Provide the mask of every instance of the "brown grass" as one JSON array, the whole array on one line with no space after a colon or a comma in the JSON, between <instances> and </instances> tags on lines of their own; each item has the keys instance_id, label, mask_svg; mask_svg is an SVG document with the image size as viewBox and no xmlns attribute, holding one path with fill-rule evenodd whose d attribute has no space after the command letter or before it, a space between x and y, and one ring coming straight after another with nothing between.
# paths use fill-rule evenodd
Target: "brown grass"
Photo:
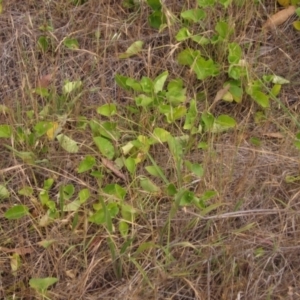
<instances>
[{"instance_id":1,"label":"brown grass","mask_svg":"<svg viewBox=\"0 0 300 300\"><path fill-rule=\"evenodd\" d=\"M208 101L199 103L199 111L210 107L217 91L222 87L224 78L200 82L185 68L178 65L175 59L177 51L174 36L179 27L177 23L160 33L148 26L147 19L149 9L144 2L138 11L124 9L119 0L90 0L77 8L68 1L58 0L53 1L11 0L3 3L3 12L0 17L0 104L8 106L12 112L0 115L0 123L31 128L46 102L32 93L42 75L53 74L51 89L56 93L60 93L64 79L82 81L85 91L68 117L65 132L82 144L79 154L69 154L60 148L56 142L48 143L45 153L42 144L30 146L12 141L11 147L21 151L34 151L40 160L48 160L36 166L25 163L4 146L8 141L0 145L0 182L6 183L12 197L0 203L0 299L40 299L28 283L32 277L56 277L60 280L49 289L48 299L216 299L300 299L300 269L299 264L300 242L300 220L297 212L300 207L299 181L287 183L286 176L299 176L299 152L293 145L294 134L299 130L291 115L297 118L300 82L299 34L285 25L265 36L260 35L261 26L274 9L274 1L267 1L266 9L249 1L243 7L230 9L236 28L235 41L241 43L252 42L245 52L245 59L251 61L251 76L258 76L272 72L291 80L280 95L281 104L287 107L287 112L274 101L262 123L254 123L255 114L262 110L247 98L240 105L220 102L212 109L215 115L230 114L239 122L239 129L220 135L206 136L209 146L207 150L191 149L185 158L203 164L205 175L199 182L183 177L183 184L199 195L210 188L219 194L210 202L217 208L203 216L194 208L179 209L168 225L172 201L165 196L145 194L136 186L135 179L129 184L107 171L101 181L84 174L77 174L76 169L83 156L96 153L91 146L92 136L88 130L82 131L76 127L79 116L98 119L95 108L104 103L116 103L120 109L120 125L124 131L118 146L125 144L128 136L148 133L151 128L150 115L136 116L128 122L130 116L125 106L133 103L133 97L116 86L114 76L117 72L138 79L144 76L154 77L165 70L169 70L171 78L182 77L191 97L203 90ZM38 221L44 212L37 198L44 180L51 177L56 179L50 195L56 200L60 185L72 183L77 190L88 187L92 194L88 205L97 202L104 186L109 183L118 183L127 190L126 201L138 210L138 218L133 222L130 234L132 241L125 247L125 240L116 230L112 235L103 227L87 223L88 210L80 212L77 226L72 229L72 213L45 227L40 227ZM178 180L168 148L161 145L151 148L151 155L172 183ZM39 27L51 20L54 30L51 34L54 49L44 54L37 50L37 40L41 33ZM16 221L7 221L3 213L14 204L26 204L30 209L31 215ZM118 55L136 40L144 40L144 51L137 56L124 60L118 59ZM167 0L165 5L177 18L181 10L195 7L194 1ZM196 30L211 30L223 11L210 11L210 18ZM62 41L66 36L77 38L81 49L73 51L62 47ZM19 253L22 264L14 275L10 266L12 253ZM59 114L56 99L52 99L49 117L56 121ZM33 187L34 193L32 197L19 196L18 191L25 186ZM209 53L223 62L227 58L220 48ZM40 246L40 241L53 239L54 243L46 249ZM268 46L269 52L253 59L254 54ZM32 123L25 117L28 110L35 111ZM109 241L117 248L116 258L112 257ZM261 146L255 146L250 142L253 137L260 138ZM150 247L138 252L138 247L147 241ZM137 173L136 178L146 173L141 166ZM95 31L100 34L100 39L95 38Z\"/></svg>"}]
</instances>

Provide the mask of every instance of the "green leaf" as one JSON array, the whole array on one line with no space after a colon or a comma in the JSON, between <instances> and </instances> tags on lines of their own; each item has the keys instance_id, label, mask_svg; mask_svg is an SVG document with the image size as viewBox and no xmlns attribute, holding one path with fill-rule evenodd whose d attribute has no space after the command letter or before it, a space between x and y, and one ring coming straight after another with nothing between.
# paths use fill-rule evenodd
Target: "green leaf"
<instances>
[{"instance_id":1,"label":"green leaf","mask_svg":"<svg viewBox=\"0 0 300 300\"><path fill-rule=\"evenodd\" d=\"M80 89L82 86L82 81L78 80L79 81L73 81L71 82L67 80L64 84L63 87L63 94L65 95Z\"/></svg>"},{"instance_id":2,"label":"green leaf","mask_svg":"<svg viewBox=\"0 0 300 300\"><path fill-rule=\"evenodd\" d=\"M120 137L120 132L117 127L117 124L114 122L106 121L108 122L101 122L98 127L97 129L100 135L107 138L111 140L118 140Z\"/></svg>"},{"instance_id":3,"label":"green leaf","mask_svg":"<svg viewBox=\"0 0 300 300\"><path fill-rule=\"evenodd\" d=\"M214 76L218 75L219 71L219 69L212 59L205 60L203 57L199 57L198 59L197 57L196 63L193 64L192 68L195 73L196 73L197 77L197 79L202 80L206 79L207 77Z\"/></svg>"},{"instance_id":4,"label":"green leaf","mask_svg":"<svg viewBox=\"0 0 300 300\"><path fill-rule=\"evenodd\" d=\"M12 129L10 125L0 125L0 138L10 138L12 134Z\"/></svg>"},{"instance_id":5,"label":"green leaf","mask_svg":"<svg viewBox=\"0 0 300 300\"><path fill-rule=\"evenodd\" d=\"M176 79L172 79L168 84L167 89L169 91L175 89L175 90L178 89L183 89L183 80L180 78L174 78Z\"/></svg>"},{"instance_id":6,"label":"green leaf","mask_svg":"<svg viewBox=\"0 0 300 300\"><path fill-rule=\"evenodd\" d=\"M191 38L192 40L200 45L208 45L210 42L211 41L207 38L203 36L199 35L195 35L191 36Z\"/></svg>"},{"instance_id":7,"label":"green leaf","mask_svg":"<svg viewBox=\"0 0 300 300\"><path fill-rule=\"evenodd\" d=\"M80 173L82 173L87 171L93 168L96 163L96 160L94 156L88 155L80 162L77 172Z\"/></svg>"},{"instance_id":8,"label":"green leaf","mask_svg":"<svg viewBox=\"0 0 300 300\"><path fill-rule=\"evenodd\" d=\"M215 121L213 125L212 132L216 132L214 133L221 132L227 130L236 126L236 121L231 117L227 115L220 115Z\"/></svg>"},{"instance_id":9,"label":"green leaf","mask_svg":"<svg viewBox=\"0 0 300 300\"><path fill-rule=\"evenodd\" d=\"M0 200L4 199L9 198L10 194L10 193L6 187L4 185L0 184Z\"/></svg>"},{"instance_id":10,"label":"green leaf","mask_svg":"<svg viewBox=\"0 0 300 300\"><path fill-rule=\"evenodd\" d=\"M161 143L163 143L167 141L169 136L170 136L170 132L169 132L162 128L156 127L153 132L153 137L159 141Z\"/></svg>"},{"instance_id":11,"label":"green leaf","mask_svg":"<svg viewBox=\"0 0 300 300\"><path fill-rule=\"evenodd\" d=\"M54 182L54 179L52 178L47 178L49 179L44 180L43 187L43 189L48 191L49 190L50 190Z\"/></svg>"},{"instance_id":12,"label":"green leaf","mask_svg":"<svg viewBox=\"0 0 300 300\"><path fill-rule=\"evenodd\" d=\"M118 86L125 90L130 90L130 87L126 84L128 83L126 83L128 79L130 79L129 77L118 74L115 75L115 80Z\"/></svg>"},{"instance_id":13,"label":"green leaf","mask_svg":"<svg viewBox=\"0 0 300 300\"><path fill-rule=\"evenodd\" d=\"M201 177L204 175L204 170L201 164L196 163L192 163L194 164L191 164L191 170L196 176Z\"/></svg>"},{"instance_id":14,"label":"green leaf","mask_svg":"<svg viewBox=\"0 0 300 300\"><path fill-rule=\"evenodd\" d=\"M186 49L182 51L178 54L177 59L178 63L182 65L186 65L191 66L198 57L200 57L200 52L199 50L195 50L188 48L186 48Z\"/></svg>"},{"instance_id":15,"label":"green leaf","mask_svg":"<svg viewBox=\"0 0 300 300\"><path fill-rule=\"evenodd\" d=\"M77 142L67 136L63 134L60 134L56 136L56 138L58 141L61 147L69 153L77 153L79 149Z\"/></svg>"},{"instance_id":16,"label":"green leaf","mask_svg":"<svg viewBox=\"0 0 300 300\"><path fill-rule=\"evenodd\" d=\"M294 144L298 150L299 148L300 150L300 133L299 131L296 135L295 142L294 140Z\"/></svg>"},{"instance_id":17,"label":"green leaf","mask_svg":"<svg viewBox=\"0 0 300 300\"><path fill-rule=\"evenodd\" d=\"M231 33L232 30L229 27L228 23L227 23L223 21L220 21L216 24L215 29L219 36L219 39L224 40L228 38Z\"/></svg>"},{"instance_id":18,"label":"green leaf","mask_svg":"<svg viewBox=\"0 0 300 300\"><path fill-rule=\"evenodd\" d=\"M123 0L122 2L122 6L125 8L129 8L129 9L133 8L138 4L134 1L136 0Z\"/></svg>"},{"instance_id":19,"label":"green leaf","mask_svg":"<svg viewBox=\"0 0 300 300\"><path fill-rule=\"evenodd\" d=\"M198 114L197 107L195 99L193 99L190 101L190 105L188 111L186 115L185 123L183 128L186 130L190 130L193 126L195 122L196 118Z\"/></svg>"},{"instance_id":20,"label":"green leaf","mask_svg":"<svg viewBox=\"0 0 300 300\"><path fill-rule=\"evenodd\" d=\"M110 141L105 138L101 137L96 137L92 139L94 140L94 142L98 148L102 155L111 160L112 160L115 154L114 146L113 145Z\"/></svg>"},{"instance_id":21,"label":"green leaf","mask_svg":"<svg viewBox=\"0 0 300 300\"><path fill-rule=\"evenodd\" d=\"M33 164L35 160L35 156L34 153L30 152L26 152L20 151L22 152L14 151L15 155L22 159L25 163L32 164Z\"/></svg>"},{"instance_id":22,"label":"green leaf","mask_svg":"<svg viewBox=\"0 0 300 300\"><path fill-rule=\"evenodd\" d=\"M38 87L34 89L34 92L38 95L42 97L48 97L50 95L48 89L43 87Z\"/></svg>"},{"instance_id":23,"label":"green leaf","mask_svg":"<svg viewBox=\"0 0 300 300\"><path fill-rule=\"evenodd\" d=\"M125 238L128 236L129 228L129 227L128 223L124 221L120 221L119 224L119 231L122 237Z\"/></svg>"},{"instance_id":24,"label":"green leaf","mask_svg":"<svg viewBox=\"0 0 300 300\"><path fill-rule=\"evenodd\" d=\"M255 102L256 102L264 108L268 108L269 106L269 97L264 93L260 91L256 90L254 90L251 94L251 96Z\"/></svg>"},{"instance_id":25,"label":"green leaf","mask_svg":"<svg viewBox=\"0 0 300 300\"><path fill-rule=\"evenodd\" d=\"M51 239L49 240L43 240L37 243L38 245L46 249L54 243L57 241L55 239Z\"/></svg>"},{"instance_id":26,"label":"green leaf","mask_svg":"<svg viewBox=\"0 0 300 300\"><path fill-rule=\"evenodd\" d=\"M123 219L129 222L133 222L135 218L136 213L137 215L137 210L132 206L127 204L123 204L121 208L121 214Z\"/></svg>"},{"instance_id":27,"label":"green leaf","mask_svg":"<svg viewBox=\"0 0 300 300\"><path fill-rule=\"evenodd\" d=\"M104 116L109 117L115 114L116 114L117 109L115 104L105 104L97 108L97 113Z\"/></svg>"},{"instance_id":28,"label":"green leaf","mask_svg":"<svg viewBox=\"0 0 300 300\"><path fill-rule=\"evenodd\" d=\"M140 179L140 184L142 189L147 192L152 193L158 193L160 191L159 187L158 187L149 179L145 177L144 177Z\"/></svg>"},{"instance_id":29,"label":"green leaf","mask_svg":"<svg viewBox=\"0 0 300 300\"><path fill-rule=\"evenodd\" d=\"M118 57L121 58L127 58L137 54L141 51L144 43L143 41L135 41L135 42L131 44L128 48L125 53L120 54Z\"/></svg>"},{"instance_id":30,"label":"green leaf","mask_svg":"<svg viewBox=\"0 0 300 300\"><path fill-rule=\"evenodd\" d=\"M162 169L160 167L156 166L146 166L145 168L150 175L161 178L161 173L163 173Z\"/></svg>"},{"instance_id":31,"label":"green leaf","mask_svg":"<svg viewBox=\"0 0 300 300\"><path fill-rule=\"evenodd\" d=\"M162 73L155 78L153 82L154 88L154 93L156 94L164 89L163 88L163 87L167 78L169 74L168 71L166 71Z\"/></svg>"},{"instance_id":32,"label":"green leaf","mask_svg":"<svg viewBox=\"0 0 300 300\"><path fill-rule=\"evenodd\" d=\"M10 108L8 106L1 104L0 105L0 113L4 114L5 116L5 114L10 112Z\"/></svg>"},{"instance_id":33,"label":"green leaf","mask_svg":"<svg viewBox=\"0 0 300 300\"><path fill-rule=\"evenodd\" d=\"M140 82L132 78L128 78L126 81L126 86L132 88L134 91L141 92L143 91L140 83L138 83Z\"/></svg>"},{"instance_id":34,"label":"green leaf","mask_svg":"<svg viewBox=\"0 0 300 300\"><path fill-rule=\"evenodd\" d=\"M175 197L180 197L179 204L181 206L186 206L191 205L195 197L194 193L190 191L186 190L184 191L179 191Z\"/></svg>"},{"instance_id":35,"label":"green leaf","mask_svg":"<svg viewBox=\"0 0 300 300\"><path fill-rule=\"evenodd\" d=\"M19 219L29 214L29 210L27 206L23 205L16 205L7 210L4 215L7 219L14 220Z\"/></svg>"},{"instance_id":36,"label":"green leaf","mask_svg":"<svg viewBox=\"0 0 300 300\"><path fill-rule=\"evenodd\" d=\"M105 211L103 209L99 209L99 210L88 218L89 223L90 222L98 225L106 223L105 222Z\"/></svg>"},{"instance_id":37,"label":"green leaf","mask_svg":"<svg viewBox=\"0 0 300 300\"><path fill-rule=\"evenodd\" d=\"M167 187L167 194L170 196L175 196L175 195L177 192L177 190L174 184L169 184Z\"/></svg>"},{"instance_id":38,"label":"green leaf","mask_svg":"<svg viewBox=\"0 0 300 300\"><path fill-rule=\"evenodd\" d=\"M228 7L232 2L232 0L219 0L222 5L223 5L226 10Z\"/></svg>"},{"instance_id":39,"label":"green leaf","mask_svg":"<svg viewBox=\"0 0 300 300\"><path fill-rule=\"evenodd\" d=\"M213 190L207 190L209 191L205 191L203 195L201 195L200 200L201 201L205 202L211 199L217 195L217 192Z\"/></svg>"},{"instance_id":40,"label":"green leaf","mask_svg":"<svg viewBox=\"0 0 300 300\"><path fill-rule=\"evenodd\" d=\"M166 97L169 102L174 106L176 106L180 104L181 103L185 102L186 98L186 89L181 87L181 86L172 85L172 87L168 86L168 90L166 94Z\"/></svg>"},{"instance_id":41,"label":"green leaf","mask_svg":"<svg viewBox=\"0 0 300 300\"><path fill-rule=\"evenodd\" d=\"M113 202L111 204L110 202L107 206L107 210L109 213L111 217L112 218L116 217L119 212L118 204Z\"/></svg>"},{"instance_id":42,"label":"green leaf","mask_svg":"<svg viewBox=\"0 0 300 300\"><path fill-rule=\"evenodd\" d=\"M45 121L41 121L39 122L34 126L34 130L38 137L40 137L44 135L47 131L53 127L53 124L54 123Z\"/></svg>"},{"instance_id":43,"label":"green leaf","mask_svg":"<svg viewBox=\"0 0 300 300\"><path fill-rule=\"evenodd\" d=\"M66 212L72 212L77 211L80 207L81 204L79 200L78 199L73 201L72 202L67 204L63 206L63 211Z\"/></svg>"},{"instance_id":44,"label":"green leaf","mask_svg":"<svg viewBox=\"0 0 300 300\"><path fill-rule=\"evenodd\" d=\"M261 144L261 140L259 138L255 137L251 137L249 140L252 145L256 146L260 146Z\"/></svg>"},{"instance_id":45,"label":"green leaf","mask_svg":"<svg viewBox=\"0 0 300 300\"><path fill-rule=\"evenodd\" d=\"M208 148L208 144L206 142L202 141L201 143L200 141L197 147L197 148L205 150L209 149Z\"/></svg>"},{"instance_id":46,"label":"green leaf","mask_svg":"<svg viewBox=\"0 0 300 300\"><path fill-rule=\"evenodd\" d=\"M29 186L26 186L24 187L18 191L19 196L20 195L27 196L27 197L32 195L34 190L33 189L33 188ZM1 197L1 185L0 187L0 199Z\"/></svg>"},{"instance_id":47,"label":"green leaf","mask_svg":"<svg viewBox=\"0 0 300 300\"><path fill-rule=\"evenodd\" d=\"M43 206L44 205L48 205L48 203L50 200L49 194L48 191L44 190L42 190L39 194L39 198Z\"/></svg>"},{"instance_id":48,"label":"green leaf","mask_svg":"<svg viewBox=\"0 0 300 300\"><path fill-rule=\"evenodd\" d=\"M162 7L160 0L147 0L148 5L154 10L156 11L161 9Z\"/></svg>"},{"instance_id":49,"label":"green leaf","mask_svg":"<svg viewBox=\"0 0 300 300\"><path fill-rule=\"evenodd\" d=\"M150 78L143 76L140 82L142 90L143 90L143 92L150 94L152 93L154 87L153 84L152 80Z\"/></svg>"},{"instance_id":50,"label":"green leaf","mask_svg":"<svg viewBox=\"0 0 300 300\"><path fill-rule=\"evenodd\" d=\"M165 114L167 119L167 122L170 124L174 122L176 120L181 118L186 115L186 107L184 106L177 106L179 107L171 108L169 112Z\"/></svg>"},{"instance_id":51,"label":"green leaf","mask_svg":"<svg viewBox=\"0 0 300 300\"><path fill-rule=\"evenodd\" d=\"M274 97L277 97L279 94L281 90L282 85L280 84L275 84L272 88L270 92L270 95Z\"/></svg>"},{"instance_id":52,"label":"green leaf","mask_svg":"<svg viewBox=\"0 0 300 300\"><path fill-rule=\"evenodd\" d=\"M185 40L191 37L192 35L187 28L183 27L184 28L181 28L178 32L175 37L177 41L179 41L180 42Z\"/></svg>"},{"instance_id":53,"label":"green leaf","mask_svg":"<svg viewBox=\"0 0 300 300\"><path fill-rule=\"evenodd\" d=\"M73 184L69 184L65 186L64 185L62 190L64 198L64 199L68 200L69 199L72 197L75 191L74 185Z\"/></svg>"},{"instance_id":54,"label":"green leaf","mask_svg":"<svg viewBox=\"0 0 300 300\"><path fill-rule=\"evenodd\" d=\"M38 39L37 43L39 48L43 51L41 52L47 52L49 48L49 41L48 37L44 36L40 36Z\"/></svg>"},{"instance_id":55,"label":"green leaf","mask_svg":"<svg viewBox=\"0 0 300 300\"><path fill-rule=\"evenodd\" d=\"M287 175L285 178L285 182L288 183L292 183L296 182L300 180L300 176L293 176Z\"/></svg>"},{"instance_id":56,"label":"green leaf","mask_svg":"<svg viewBox=\"0 0 300 300\"><path fill-rule=\"evenodd\" d=\"M43 25L39 27L39 30L46 32L50 32L54 31L54 30L53 26L47 24L43 24Z\"/></svg>"},{"instance_id":57,"label":"green leaf","mask_svg":"<svg viewBox=\"0 0 300 300\"><path fill-rule=\"evenodd\" d=\"M150 105L152 102L153 104L154 98L152 97L150 97L146 95L142 94L134 98L137 106L146 107Z\"/></svg>"},{"instance_id":58,"label":"green leaf","mask_svg":"<svg viewBox=\"0 0 300 300\"><path fill-rule=\"evenodd\" d=\"M245 68L243 66L231 65L230 64L228 71L228 75L233 79L237 80L244 76L246 73Z\"/></svg>"},{"instance_id":59,"label":"green leaf","mask_svg":"<svg viewBox=\"0 0 300 300\"><path fill-rule=\"evenodd\" d=\"M119 204L111 202L113 203L109 203L106 207L101 206L103 205L101 203L100 206L97 210L97 212L88 218L89 221L96 224L100 225L101 224L107 223L107 219L108 220L115 217L118 214L119 210L118 205ZM95 209L95 204L94 207Z\"/></svg>"},{"instance_id":60,"label":"green leaf","mask_svg":"<svg viewBox=\"0 0 300 300\"><path fill-rule=\"evenodd\" d=\"M215 120L214 116L211 113L205 112L201 115L201 118L205 125L205 129L208 130L210 130L213 126Z\"/></svg>"},{"instance_id":61,"label":"green leaf","mask_svg":"<svg viewBox=\"0 0 300 300\"><path fill-rule=\"evenodd\" d=\"M214 6L216 0L197 0L198 5L201 7L210 7Z\"/></svg>"},{"instance_id":62,"label":"green leaf","mask_svg":"<svg viewBox=\"0 0 300 300\"><path fill-rule=\"evenodd\" d=\"M132 157L128 157L125 161L125 165L127 169L130 173L132 176L135 173L136 169L136 165L135 161Z\"/></svg>"},{"instance_id":63,"label":"green leaf","mask_svg":"<svg viewBox=\"0 0 300 300\"><path fill-rule=\"evenodd\" d=\"M228 83L230 86L229 91L232 96L234 101L238 103L242 102L243 90L241 87L241 83L237 81L229 81L224 84L225 87Z\"/></svg>"},{"instance_id":64,"label":"green leaf","mask_svg":"<svg viewBox=\"0 0 300 300\"><path fill-rule=\"evenodd\" d=\"M162 25L166 23L166 18L164 14L160 11L155 11L148 17L148 21L150 25L150 26L156 29L159 29L161 26Z\"/></svg>"},{"instance_id":65,"label":"green leaf","mask_svg":"<svg viewBox=\"0 0 300 300\"><path fill-rule=\"evenodd\" d=\"M63 42L64 45L69 49L79 49L79 44L77 39L73 38L65 38Z\"/></svg>"},{"instance_id":66,"label":"green leaf","mask_svg":"<svg viewBox=\"0 0 300 300\"><path fill-rule=\"evenodd\" d=\"M36 290L37 291L42 293L46 291L51 285L55 284L58 280L57 278L53 277L47 277L45 278L31 278L29 282L30 287Z\"/></svg>"},{"instance_id":67,"label":"green leaf","mask_svg":"<svg viewBox=\"0 0 300 300\"><path fill-rule=\"evenodd\" d=\"M238 64L240 60L242 57L242 50L238 43L229 43L228 46L229 53L228 56L228 62L231 64Z\"/></svg>"},{"instance_id":68,"label":"green leaf","mask_svg":"<svg viewBox=\"0 0 300 300\"><path fill-rule=\"evenodd\" d=\"M168 139L168 143L169 149L175 161L177 161L177 162L181 160L183 153L183 146L179 139L174 137L170 135Z\"/></svg>"},{"instance_id":69,"label":"green leaf","mask_svg":"<svg viewBox=\"0 0 300 300\"><path fill-rule=\"evenodd\" d=\"M197 22L205 18L206 16L206 14L204 10L200 9L192 9L184 11L181 13L181 17L186 20L190 21Z\"/></svg>"},{"instance_id":70,"label":"green leaf","mask_svg":"<svg viewBox=\"0 0 300 300\"><path fill-rule=\"evenodd\" d=\"M221 124L219 125L226 127L230 127L228 128L236 126L236 121L231 117L227 115L221 115L216 119L216 123Z\"/></svg>"},{"instance_id":71,"label":"green leaf","mask_svg":"<svg viewBox=\"0 0 300 300\"><path fill-rule=\"evenodd\" d=\"M157 245L153 242L145 242L138 245L140 246L138 248L134 254L134 256L136 256L143 252L143 251L148 250L154 248L159 248L161 247Z\"/></svg>"},{"instance_id":72,"label":"green leaf","mask_svg":"<svg viewBox=\"0 0 300 300\"><path fill-rule=\"evenodd\" d=\"M85 188L81 190L78 195L80 203L82 204L86 202L89 198L90 196L90 192L88 188Z\"/></svg>"},{"instance_id":73,"label":"green leaf","mask_svg":"<svg viewBox=\"0 0 300 300\"><path fill-rule=\"evenodd\" d=\"M109 195L113 195L114 196L120 200L124 200L124 199L126 195L126 190L124 188L117 184L108 184L103 188L103 192Z\"/></svg>"},{"instance_id":74,"label":"green leaf","mask_svg":"<svg viewBox=\"0 0 300 300\"><path fill-rule=\"evenodd\" d=\"M300 8L299 6L296 10L296 13L299 18L300 16ZM299 0L296 1L298 5L299 1ZM292 4L294 5L293 2Z\"/></svg>"}]
</instances>

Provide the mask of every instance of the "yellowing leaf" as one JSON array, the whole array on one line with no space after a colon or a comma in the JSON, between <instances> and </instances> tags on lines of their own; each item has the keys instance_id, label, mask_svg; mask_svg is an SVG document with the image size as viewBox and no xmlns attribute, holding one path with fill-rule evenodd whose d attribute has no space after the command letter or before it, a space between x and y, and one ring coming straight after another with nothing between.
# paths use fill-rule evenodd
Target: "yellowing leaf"
<instances>
[{"instance_id":1,"label":"yellowing leaf","mask_svg":"<svg viewBox=\"0 0 300 300\"><path fill-rule=\"evenodd\" d=\"M53 140L58 132L59 124L56 122L50 122L50 123L52 126L48 129L46 133L49 140Z\"/></svg>"},{"instance_id":2,"label":"yellowing leaf","mask_svg":"<svg viewBox=\"0 0 300 300\"><path fill-rule=\"evenodd\" d=\"M233 95L229 92L227 92L227 94L226 92L222 98L224 101L232 102L234 100Z\"/></svg>"},{"instance_id":3,"label":"yellowing leaf","mask_svg":"<svg viewBox=\"0 0 300 300\"><path fill-rule=\"evenodd\" d=\"M13 274L17 274L16 273L20 267L21 265L21 260L19 254L15 253L12 253L14 254L10 257L10 261L11 269Z\"/></svg>"},{"instance_id":4,"label":"yellowing leaf","mask_svg":"<svg viewBox=\"0 0 300 300\"><path fill-rule=\"evenodd\" d=\"M223 98L229 90L230 86L229 84L227 85L223 88L218 91L215 97L214 102L220 101L222 98L223 100Z\"/></svg>"},{"instance_id":5,"label":"yellowing leaf","mask_svg":"<svg viewBox=\"0 0 300 300\"><path fill-rule=\"evenodd\" d=\"M128 58L139 53L142 49L144 43L142 42L144 41L135 41L134 43L130 45L128 49L127 49L125 53L121 53L119 56L119 58Z\"/></svg>"},{"instance_id":6,"label":"yellowing leaf","mask_svg":"<svg viewBox=\"0 0 300 300\"><path fill-rule=\"evenodd\" d=\"M293 27L298 31L300 31L300 21L298 20L299 21L294 21L293 23Z\"/></svg>"},{"instance_id":7,"label":"yellowing leaf","mask_svg":"<svg viewBox=\"0 0 300 300\"><path fill-rule=\"evenodd\" d=\"M57 135L56 137L61 147L65 150L70 153L77 153L79 149L78 145L77 145L76 141L75 141L67 136L63 134L59 134L61 135Z\"/></svg>"},{"instance_id":8,"label":"yellowing leaf","mask_svg":"<svg viewBox=\"0 0 300 300\"><path fill-rule=\"evenodd\" d=\"M278 3L282 6L286 7L290 5L290 0L277 0Z\"/></svg>"}]
</instances>

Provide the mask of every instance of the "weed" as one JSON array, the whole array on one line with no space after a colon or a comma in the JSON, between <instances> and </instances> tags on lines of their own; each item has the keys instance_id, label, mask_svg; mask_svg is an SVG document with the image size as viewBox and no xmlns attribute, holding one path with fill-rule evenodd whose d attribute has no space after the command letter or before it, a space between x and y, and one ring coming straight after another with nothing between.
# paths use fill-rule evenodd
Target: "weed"
<instances>
[{"instance_id":1,"label":"weed","mask_svg":"<svg viewBox=\"0 0 300 300\"><path fill-rule=\"evenodd\" d=\"M33 5L12 1L10 9L0 1L0 22L9 23L0 32L7 37L1 49L1 73L5 74L0 84L1 99L0 114L1 163L0 167L1 235L1 297L7 299L142 299L278 299L298 296L299 269L297 265L299 222L297 214L299 203L299 153L300 143L298 111L291 99L299 97L299 52L294 37L297 33L292 26L271 31L262 29L269 14L274 22L272 1L214 0L199 0L192 2L149 0L145 1L125 0L121 4L110 1L56 1ZM12 11L29 11L18 19ZM271 46L271 53L263 51L266 46ZM276 48L282 55L272 54ZM279 64L290 68L277 68Z\"/></svg>"}]
</instances>

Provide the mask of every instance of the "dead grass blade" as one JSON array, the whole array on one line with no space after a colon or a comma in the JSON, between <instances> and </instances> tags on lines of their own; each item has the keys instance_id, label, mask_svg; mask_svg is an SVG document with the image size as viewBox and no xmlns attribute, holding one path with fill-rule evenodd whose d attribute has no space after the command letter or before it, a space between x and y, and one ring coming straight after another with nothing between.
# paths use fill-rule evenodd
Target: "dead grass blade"
<instances>
[{"instance_id":1,"label":"dead grass blade","mask_svg":"<svg viewBox=\"0 0 300 300\"><path fill-rule=\"evenodd\" d=\"M284 139L285 137L282 133L276 132L272 133L265 133L262 135L270 138Z\"/></svg>"},{"instance_id":2,"label":"dead grass blade","mask_svg":"<svg viewBox=\"0 0 300 300\"><path fill-rule=\"evenodd\" d=\"M6 253L15 253L19 255L24 255L29 254L35 251L34 250L32 247L23 247L11 249L4 247L0 247L0 251L2 251Z\"/></svg>"},{"instance_id":3,"label":"dead grass blade","mask_svg":"<svg viewBox=\"0 0 300 300\"><path fill-rule=\"evenodd\" d=\"M124 180L125 181L127 181L127 179L125 175L119 171L113 163L113 162L110 161L104 158L101 158L102 162L105 167L109 169L118 177Z\"/></svg>"},{"instance_id":4,"label":"dead grass blade","mask_svg":"<svg viewBox=\"0 0 300 300\"><path fill-rule=\"evenodd\" d=\"M230 86L229 84L227 85L223 88L218 91L215 97L214 102L216 102L222 100L222 99L227 92L229 91Z\"/></svg>"},{"instance_id":5,"label":"dead grass blade","mask_svg":"<svg viewBox=\"0 0 300 300\"><path fill-rule=\"evenodd\" d=\"M269 18L263 26L262 29L266 31L273 29L285 22L287 20L295 13L296 9L296 7L294 6L290 6L276 13Z\"/></svg>"},{"instance_id":6,"label":"dead grass blade","mask_svg":"<svg viewBox=\"0 0 300 300\"><path fill-rule=\"evenodd\" d=\"M53 75L51 74L46 74L48 75L41 76L38 82L38 87L43 88L47 88L50 84L53 78Z\"/></svg>"}]
</instances>

